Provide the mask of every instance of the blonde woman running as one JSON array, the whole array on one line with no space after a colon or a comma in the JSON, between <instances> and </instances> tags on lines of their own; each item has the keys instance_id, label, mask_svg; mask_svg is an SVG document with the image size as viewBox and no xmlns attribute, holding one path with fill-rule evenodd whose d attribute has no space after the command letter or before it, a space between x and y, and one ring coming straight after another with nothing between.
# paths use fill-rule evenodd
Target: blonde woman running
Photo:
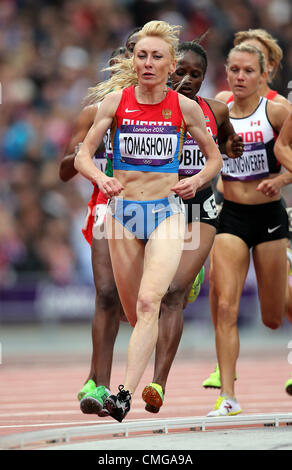
<instances>
[{"instance_id":1,"label":"blonde woman running","mask_svg":"<svg viewBox=\"0 0 292 470\"><path fill-rule=\"evenodd\" d=\"M287 277L286 260L286 248L288 236L288 217L280 199L280 192L272 197L268 196L265 181L277 177L282 164L291 172L292 161L284 156L277 161L273 152L275 134L279 133L288 114L287 109L260 96L259 88L265 77L266 71L263 53L254 47L244 43L232 49L227 59L227 78L234 97L234 102L230 104L230 120L237 134L241 135L245 144L242 157L233 160L224 155L222 173L224 201L219 217L219 226L212 249L212 275L210 279L210 286L213 301L211 306L216 323L215 327L217 355L221 378L221 394L209 416L233 415L241 412L241 408L235 397L234 382L236 364L239 353L239 339L237 325L237 318L240 299L250 262L250 249L253 256L263 323L273 330L281 325L285 314ZM276 278L269 276L273 270L278 273Z\"/></svg>"},{"instance_id":2,"label":"blonde woman running","mask_svg":"<svg viewBox=\"0 0 292 470\"><path fill-rule=\"evenodd\" d=\"M203 113L196 103L166 87L169 75L175 70L176 62L175 50L179 39L179 28L162 21L153 21L146 24L138 34L138 41L135 46L133 59L121 60L117 67L118 71L110 80L101 84L93 91L98 102L104 97L97 113L95 121L75 159L75 168L88 179L96 183L101 191L110 198L107 215L107 233L114 275L120 298L126 315L133 329L129 344L124 385L120 385L118 395L111 395L105 401L106 408L114 419L121 421L129 411L131 399L145 370L157 340L160 303L177 269L182 252L185 222L183 205L180 198L193 197L198 189L217 174L222 165L222 158L212 138L206 129ZM188 179L178 180L179 157L187 129L197 141L206 157L206 165L198 174ZM91 158L109 126L112 128L114 176L110 179L96 168ZM116 86L120 86L124 91L107 93Z\"/></svg>"},{"instance_id":3,"label":"blonde woman running","mask_svg":"<svg viewBox=\"0 0 292 470\"><path fill-rule=\"evenodd\" d=\"M260 95L265 97L269 100L284 105L290 113L292 109L291 103L283 96L271 88L272 83L278 72L283 56L283 52L275 38L264 29L249 29L249 30L237 32L234 37L234 46L241 44L249 44L259 49L264 55L266 67L266 75L263 77L258 91ZM285 171L272 180L265 180L266 188L271 196L277 193L286 185L292 183L292 175ZM211 373L207 379L203 381L203 387L208 388L221 388L220 371L217 363L215 371ZM215 98L222 101L227 104L232 103L234 99L233 91L226 90L218 93ZM219 177L216 188L219 193L223 193L222 179ZM210 302L213 302L211 291L210 293ZM216 324L216 319L213 317L213 323ZM212 258L212 250L210 255Z\"/></svg>"}]
</instances>

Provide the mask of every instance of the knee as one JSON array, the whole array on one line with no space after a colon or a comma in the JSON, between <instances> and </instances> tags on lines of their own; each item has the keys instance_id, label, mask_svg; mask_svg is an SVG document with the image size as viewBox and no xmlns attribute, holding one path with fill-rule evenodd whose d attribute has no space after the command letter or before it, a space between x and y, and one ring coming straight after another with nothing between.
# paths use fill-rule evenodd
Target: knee
<instances>
[{"instance_id":1,"label":"knee","mask_svg":"<svg viewBox=\"0 0 292 470\"><path fill-rule=\"evenodd\" d=\"M159 296L154 293L150 292L143 292L145 293L141 293L138 295L137 304L137 317L146 321L152 320L158 317L160 305L160 300Z\"/></svg>"},{"instance_id":2,"label":"knee","mask_svg":"<svg viewBox=\"0 0 292 470\"><path fill-rule=\"evenodd\" d=\"M184 300L185 296L185 289L173 284L171 284L168 290L162 299L162 305L168 309L170 310L179 308L179 309L183 307Z\"/></svg>"},{"instance_id":3,"label":"knee","mask_svg":"<svg viewBox=\"0 0 292 470\"><path fill-rule=\"evenodd\" d=\"M116 287L114 283L105 283L107 284L102 284L97 287L96 288L96 304L97 304L99 308L101 308L105 310L111 310L116 309L119 304L119 298L118 293Z\"/></svg>"},{"instance_id":4,"label":"knee","mask_svg":"<svg viewBox=\"0 0 292 470\"><path fill-rule=\"evenodd\" d=\"M232 327L236 326L237 322L237 309L229 302L225 300L220 300L219 298L218 302L217 319L217 323L218 327Z\"/></svg>"}]
</instances>

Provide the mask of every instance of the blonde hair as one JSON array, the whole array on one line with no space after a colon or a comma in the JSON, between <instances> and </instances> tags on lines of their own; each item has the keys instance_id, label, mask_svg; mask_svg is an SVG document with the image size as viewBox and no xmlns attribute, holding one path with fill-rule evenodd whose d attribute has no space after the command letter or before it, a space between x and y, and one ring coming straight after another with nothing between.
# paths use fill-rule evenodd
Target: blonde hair
<instances>
[{"instance_id":1,"label":"blonde hair","mask_svg":"<svg viewBox=\"0 0 292 470\"><path fill-rule=\"evenodd\" d=\"M109 71L113 74L109 79L104 81L93 87L89 88L85 100L85 104L94 104L103 99L105 95L114 90L127 88L127 87L138 84L138 80L137 73L133 70L134 57L128 58L123 58L119 57L115 65L103 69L103 71ZM137 43L142 39L149 37L157 37L165 41L169 46L171 56L174 61L178 59L177 48L179 42L180 26L172 26L166 22L162 21L150 21L144 25L142 29L138 33L138 39Z\"/></svg>"},{"instance_id":2,"label":"blonde hair","mask_svg":"<svg viewBox=\"0 0 292 470\"><path fill-rule=\"evenodd\" d=\"M231 49L227 57L227 63L226 67L228 67L229 63L230 55L235 52L245 52L256 55L258 59L261 74L263 74L266 70L266 63L265 58L263 52L254 46L247 44L240 44Z\"/></svg>"},{"instance_id":3,"label":"blonde hair","mask_svg":"<svg viewBox=\"0 0 292 470\"><path fill-rule=\"evenodd\" d=\"M235 46L240 44L244 41L252 40L257 40L263 44L268 50L269 61L273 67L268 73L269 82L271 82L276 75L278 71L281 61L283 57L283 52L278 43L276 39L269 33L263 29L250 29L246 31L240 31L235 34L234 39L234 44Z\"/></svg>"}]
</instances>

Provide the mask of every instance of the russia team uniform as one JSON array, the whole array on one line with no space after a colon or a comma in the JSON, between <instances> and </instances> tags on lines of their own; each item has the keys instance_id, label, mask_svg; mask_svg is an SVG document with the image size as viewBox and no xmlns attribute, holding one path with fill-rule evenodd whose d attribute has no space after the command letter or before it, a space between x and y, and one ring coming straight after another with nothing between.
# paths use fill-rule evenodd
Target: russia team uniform
<instances>
[{"instance_id":1,"label":"russia team uniform","mask_svg":"<svg viewBox=\"0 0 292 470\"><path fill-rule=\"evenodd\" d=\"M195 221L218 227L218 213L214 194L211 186L197 192L194 198L183 200L185 206L186 216L186 224ZM198 145L188 133L183 145L179 140L179 148L180 156L178 160L179 166L179 175L193 176L203 169L206 160ZM92 234L95 224L103 221L105 214L104 205L108 203L106 197L95 184L91 199L88 205L88 214L85 227L82 231L87 241L92 244ZM202 98L197 95L196 100L203 112L205 119L207 129L214 140L216 144L218 140L218 128L216 119L210 105ZM130 141L128 135L123 136L124 131L121 138L125 137L125 143L121 148L126 151L133 150L139 151L144 150L144 153L152 150L153 141L149 141L149 134L147 133L148 141L139 144L134 136ZM127 216L127 209L122 217L122 204L116 199L118 206L115 208L116 216L121 221L124 217L124 221L130 228L130 222L134 222L131 214L141 206L141 202L131 201L125 204L131 211ZM112 176L113 149L111 143L109 130L104 138L106 149L107 162L106 173L108 176ZM113 131L116 149L119 156L115 161L116 168L123 169L123 163L127 162L127 157L122 159L119 144L120 134L115 127ZM125 120L126 126L133 126L136 121L142 126L145 120L143 115L143 121L134 120L131 115L136 106L139 106L142 112L142 106L148 107L154 105L141 105L134 101L132 110L127 106L127 117ZM151 107L151 118L150 125L165 124L169 126L169 122L161 121L154 121ZM130 170L140 170L141 166L141 158L140 163L137 167L132 163ZM159 204L168 205L169 201L165 201L159 200L154 203ZM153 167L144 166L144 171L153 171ZM150 165L148 155L143 164ZM130 156L128 162L134 162L135 156ZM145 238L145 233L140 233L138 238ZM144 216L147 210L146 205L143 210ZM168 170L169 166L165 165L163 169ZM122 127L122 131L130 129ZM158 150L162 149L162 142ZM164 115L170 114L164 111ZM96 162L101 161L97 157ZM168 148L165 144L163 148ZM146 238L150 235L146 233Z\"/></svg>"},{"instance_id":2,"label":"russia team uniform","mask_svg":"<svg viewBox=\"0 0 292 470\"><path fill-rule=\"evenodd\" d=\"M186 220L188 224L195 221L208 224L217 227L218 223L218 213L214 194L211 186L197 192L193 198L183 200L186 210ZM188 133L183 148L179 165L179 175L192 176L196 174L202 170L206 162L205 156L202 153L198 145ZM210 105L202 98L197 95L196 100L203 112L205 118L206 128L217 145L218 140L218 128L216 119ZM198 206L200 210L199 213L196 209Z\"/></svg>"},{"instance_id":3,"label":"russia team uniform","mask_svg":"<svg viewBox=\"0 0 292 470\"><path fill-rule=\"evenodd\" d=\"M273 148L277 135L268 119L267 112L267 98L262 97L255 111L249 116L242 118L230 118L236 133L243 137L244 148L242 156L234 159L229 158L223 154L222 179L228 181L250 181L267 178L271 174L280 173L281 166L274 155ZM249 248L266 241L270 241L289 237L287 213L280 200L262 204L248 205L240 204L224 199L222 209L220 213L218 233L230 233L243 239ZM231 107L231 103L227 106Z\"/></svg>"},{"instance_id":4,"label":"russia team uniform","mask_svg":"<svg viewBox=\"0 0 292 470\"><path fill-rule=\"evenodd\" d=\"M117 109L112 126L111 137L113 144L113 170L167 173L178 173L180 156L185 138L185 131L186 127L179 104L178 94L174 90L168 89L166 96L159 104L141 104L135 98L134 85L123 90L121 100ZM150 235L161 222L171 215L184 212L184 207L179 197L172 195L163 199L147 201L139 201L127 200L117 197L110 199L108 205L108 212L126 228L138 238L146 242Z\"/></svg>"}]
</instances>

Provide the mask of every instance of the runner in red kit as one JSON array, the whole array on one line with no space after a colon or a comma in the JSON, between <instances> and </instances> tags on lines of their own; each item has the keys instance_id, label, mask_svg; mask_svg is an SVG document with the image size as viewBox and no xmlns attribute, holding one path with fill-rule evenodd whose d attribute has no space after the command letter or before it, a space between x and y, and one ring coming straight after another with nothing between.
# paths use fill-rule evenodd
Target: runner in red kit
<instances>
[{"instance_id":1,"label":"runner in red kit","mask_svg":"<svg viewBox=\"0 0 292 470\"><path fill-rule=\"evenodd\" d=\"M133 59L123 59L115 69L119 72L109 81L96 87L96 98L98 102L104 97L96 116L94 124L87 135L75 159L75 168L84 176L97 184L102 192L110 198L106 219L107 233L113 270L120 298L126 315L133 329L129 344L124 384L119 386L119 392L105 399L105 406L114 419L122 421L130 409L131 399L145 370L158 338L158 320L161 300L168 288L179 264L182 251L185 228L184 206L180 198L190 198L219 172L222 164L221 155L206 128L203 114L198 104L168 88L166 84L169 76L175 69L179 28L162 21L153 21L146 24L139 33ZM178 181L179 158L186 131L197 141L206 159L205 165L196 175ZM92 155L110 126L113 145L113 177L109 179L92 164ZM119 85L122 91L107 93Z\"/></svg>"}]
</instances>

